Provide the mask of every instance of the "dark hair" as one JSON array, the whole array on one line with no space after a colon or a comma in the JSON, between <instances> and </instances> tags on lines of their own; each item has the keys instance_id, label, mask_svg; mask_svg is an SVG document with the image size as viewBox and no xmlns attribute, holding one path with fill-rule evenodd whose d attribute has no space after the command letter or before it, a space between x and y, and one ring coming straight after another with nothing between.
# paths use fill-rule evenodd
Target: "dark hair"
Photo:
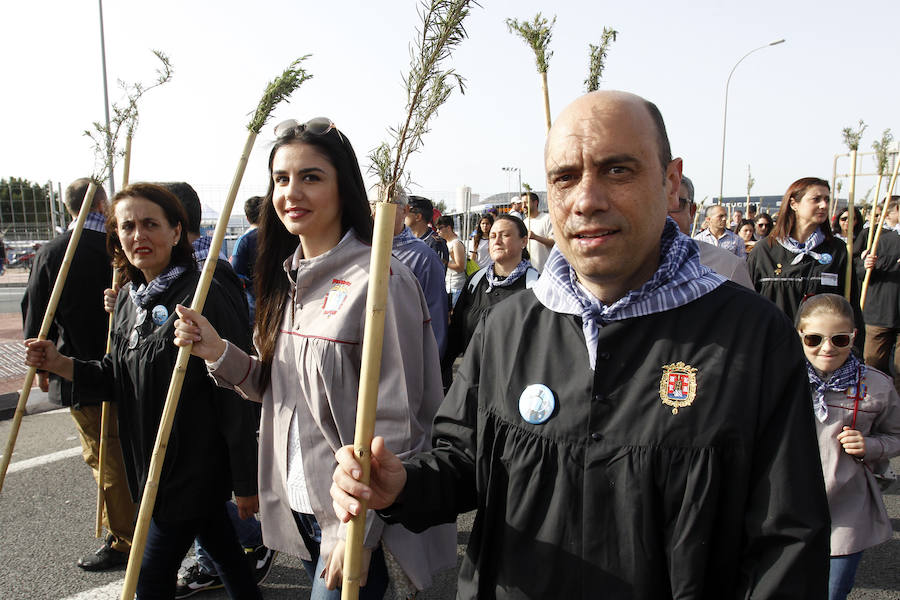
<instances>
[{"instance_id":1,"label":"dark hair","mask_svg":"<svg viewBox=\"0 0 900 600\"><path fill-rule=\"evenodd\" d=\"M664 121L660 111L656 105L650 101L644 100L645 105L653 121L656 130L658 159L659 159L664 179L667 168L672 159L671 149Z\"/></svg>"},{"instance_id":2,"label":"dark hair","mask_svg":"<svg viewBox=\"0 0 900 600\"><path fill-rule=\"evenodd\" d=\"M453 218L449 216L443 215L437 219L436 224L437 227L447 226L454 230L454 225Z\"/></svg>"},{"instance_id":3,"label":"dark hair","mask_svg":"<svg viewBox=\"0 0 900 600\"><path fill-rule=\"evenodd\" d=\"M485 213L479 217L473 241L473 251L477 251L479 245L484 236L480 224L482 220L487 220L493 225L495 218L491 213Z\"/></svg>"},{"instance_id":4,"label":"dark hair","mask_svg":"<svg viewBox=\"0 0 900 600\"><path fill-rule=\"evenodd\" d=\"M537 193L530 191L526 191L520 196L523 198L527 197L529 204L533 201L538 201L539 203L539 197Z\"/></svg>"},{"instance_id":5,"label":"dark hair","mask_svg":"<svg viewBox=\"0 0 900 600\"><path fill-rule=\"evenodd\" d=\"M768 243L770 247L775 244L776 240L788 238L791 234L796 221L796 217L790 205L791 200L800 201L810 187L821 186L830 190L830 184L825 180L813 177L804 177L792 183L784 194L775 225L768 237ZM831 228L826 226L821 228L826 240L834 239Z\"/></svg>"},{"instance_id":6,"label":"dark hair","mask_svg":"<svg viewBox=\"0 0 900 600\"><path fill-rule=\"evenodd\" d=\"M107 236L106 244L108 253L112 258L113 266L120 274L120 282L123 284L129 281L138 283L147 283L141 271L127 260L118 235L115 208L118 202L130 198L143 198L161 207L170 226L181 226L181 235L171 254L169 266L182 266L189 270L197 269L193 253L193 249L187 238L187 225L188 217L182 204L174 194L160 185L149 183L135 183L124 188L115 195L109 208L106 224Z\"/></svg>"},{"instance_id":7,"label":"dark hair","mask_svg":"<svg viewBox=\"0 0 900 600\"><path fill-rule=\"evenodd\" d=\"M65 194L65 204L70 213L75 214L79 213L91 181L91 178L78 178L67 186ZM95 192L92 203L92 209L97 208L99 204L107 199L106 192L102 186L98 185Z\"/></svg>"},{"instance_id":8,"label":"dark hair","mask_svg":"<svg viewBox=\"0 0 900 600\"><path fill-rule=\"evenodd\" d=\"M853 235L855 239L862 231L863 227L863 218L859 209L854 206L854 222ZM838 211L831 223L831 228L834 235L842 234L840 223L840 217L849 211L847 206Z\"/></svg>"},{"instance_id":9,"label":"dark hair","mask_svg":"<svg viewBox=\"0 0 900 600\"><path fill-rule=\"evenodd\" d=\"M260 384L263 391L267 388L271 379L271 370L275 347L290 292L289 282L283 270L283 261L298 247L299 239L287 231L273 207L274 182L272 172L274 158L279 149L289 144L303 144L313 147L335 168L341 213L342 234L353 228L358 238L368 244L372 243L373 223L364 183L355 153L346 135L334 128L323 134L310 133L303 125L286 130L274 143L268 161L269 179L268 190L260 206L257 259L254 267L257 304L255 319L256 338L261 366Z\"/></svg>"},{"instance_id":10,"label":"dark hair","mask_svg":"<svg viewBox=\"0 0 900 600\"><path fill-rule=\"evenodd\" d=\"M763 219L767 220L770 225L773 224L773 220L769 214L765 212L763 212L756 215L756 221Z\"/></svg>"},{"instance_id":11,"label":"dark hair","mask_svg":"<svg viewBox=\"0 0 900 600\"><path fill-rule=\"evenodd\" d=\"M408 204L410 208L410 212L418 214L422 216L426 224L431 224L434 217L434 209L433 204L429 199L419 196L408 196Z\"/></svg>"},{"instance_id":12,"label":"dark hair","mask_svg":"<svg viewBox=\"0 0 900 600\"><path fill-rule=\"evenodd\" d=\"M855 327L855 319L853 309L849 302L842 296L831 293L821 293L812 296L806 299L800 304L795 320L795 326L798 330L803 326L803 322L817 312L825 312L839 317L843 317Z\"/></svg>"},{"instance_id":13,"label":"dark hair","mask_svg":"<svg viewBox=\"0 0 900 600\"><path fill-rule=\"evenodd\" d=\"M254 225L258 223L260 211L260 206L263 200L262 196L252 196L246 200L244 206L244 212L248 222Z\"/></svg>"},{"instance_id":14,"label":"dark hair","mask_svg":"<svg viewBox=\"0 0 900 600\"><path fill-rule=\"evenodd\" d=\"M753 220L749 219L742 219L737 225L735 229L735 233L739 233L741 229L745 226L750 226L753 231L753 239L755 239L755 224Z\"/></svg>"},{"instance_id":15,"label":"dark hair","mask_svg":"<svg viewBox=\"0 0 900 600\"><path fill-rule=\"evenodd\" d=\"M695 194L694 186L691 180L686 176L682 174L680 185L686 189L687 193L687 200L693 203L694 199L694 192Z\"/></svg>"},{"instance_id":16,"label":"dark hair","mask_svg":"<svg viewBox=\"0 0 900 600\"><path fill-rule=\"evenodd\" d=\"M523 220L513 215L504 213L500 215L494 220L494 224L500 221L510 221L514 223L519 233L519 238L528 238L528 230ZM530 257L527 248L527 242L522 251L522 259L529 259Z\"/></svg>"},{"instance_id":17,"label":"dark hair","mask_svg":"<svg viewBox=\"0 0 900 600\"><path fill-rule=\"evenodd\" d=\"M183 205L187 215L188 222L188 227L187 232L194 234L199 234L202 215L202 206L198 195L192 186L185 182L162 182L157 183L172 193Z\"/></svg>"}]
</instances>

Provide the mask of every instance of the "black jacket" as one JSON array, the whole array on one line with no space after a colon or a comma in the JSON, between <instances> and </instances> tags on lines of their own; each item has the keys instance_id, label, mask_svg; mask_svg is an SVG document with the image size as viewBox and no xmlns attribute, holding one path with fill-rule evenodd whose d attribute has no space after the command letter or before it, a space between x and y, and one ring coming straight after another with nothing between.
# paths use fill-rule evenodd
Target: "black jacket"
<instances>
[{"instance_id":1,"label":"black jacket","mask_svg":"<svg viewBox=\"0 0 900 600\"><path fill-rule=\"evenodd\" d=\"M105 245L106 234L91 230L84 230L75 253L48 338L57 342L60 352L66 355L85 360L99 359L105 354L109 317L103 307L103 291L111 286L112 273ZM22 303L25 339L38 336L44 315L71 236L70 230L41 247L36 255ZM92 405L100 402L97 398L74 396L71 382L51 374L49 395L51 400L65 406L78 405L82 400Z\"/></svg>"},{"instance_id":2,"label":"black jacket","mask_svg":"<svg viewBox=\"0 0 900 600\"><path fill-rule=\"evenodd\" d=\"M863 314L865 324L888 328L900 328L900 262L900 235L891 230L883 229L878 245L876 265L871 274ZM857 272L860 279L865 278L865 263L859 258L859 253L864 249L867 238L867 231L863 231L857 241L857 254L855 258Z\"/></svg>"},{"instance_id":3,"label":"black jacket","mask_svg":"<svg viewBox=\"0 0 900 600\"><path fill-rule=\"evenodd\" d=\"M706 599L783 598L819 600L827 596L830 523L803 356L797 335L781 311L744 288L729 282L681 308L609 324L600 328L595 371L590 368L580 317L547 310L529 290L511 298L484 320L470 343L457 377L434 422L434 449L406 461L407 483L396 504L380 514L415 531L473 509L478 511L459 575L458 598L525 598ZM667 391L666 368L681 362L695 369L696 392L692 404L674 411L660 396ZM521 392L530 384L543 384L552 391L556 406L546 423L532 425L519 412ZM710 319L725 323L741 321L746 327L697 327Z\"/></svg>"},{"instance_id":4,"label":"black jacket","mask_svg":"<svg viewBox=\"0 0 900 600\"><path fill-rule=\"evenodd\" d=\"M240 496L254 495L257 488L256 416L253 405L233 392L216 386L208 374L203 359L190 357L163 467L154 514L165 520L180 520L206 516L210 508L230 498L232 490ZM137 310L125 286L116 303L111 352L100 361L75 361L74 381L77 391L88 390L118 402L119 431L129 486L134 499L139 501L148 474L152 451L178 350L173 343L176 304L190 305L199 276L193 269L180 276L154 305L164 306L168 316L162 325L155 326L149 313L143 326L136 325ZM249 349L249 330L246 311L234 310L241 299L228 298L236 292L213 279L203 312L220 334L245 350ZM140 332L138 346L129 350L129 341L136 330Z\"/></svg>"}]
</instances>

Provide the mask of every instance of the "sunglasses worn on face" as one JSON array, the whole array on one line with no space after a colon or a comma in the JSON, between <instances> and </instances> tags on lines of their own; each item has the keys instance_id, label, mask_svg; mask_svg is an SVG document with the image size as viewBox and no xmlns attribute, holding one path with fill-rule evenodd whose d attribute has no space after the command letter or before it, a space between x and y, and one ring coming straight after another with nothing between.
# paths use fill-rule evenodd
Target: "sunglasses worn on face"
<instances>
[{"instance_id":1,"label":"sunglasses worn on face","mask_svg":"<svg viewBox=\"0 0 900 600\"><path fill-rule=\"evenodd\" d=\"M299 132L307 131L314 135L326 135L332 130L336 131L343 144L344 139L334 123L328 117L316 117L304 123L301 123L295 119L290 119L283 121L276 126L274 130L276 138L281 138L294 132L295 130Z\"/></svg>"},{"instance_id":2,"label":"sunglasses worn on face","mask_svg":"<svg viewBox=\"0 0 900 600\"><path fill-rule=\"evenodd\" d=\"M804 345L811 348L815 348L821 346L826 338L830 340L831 345L837 348L846 348L851 342L853 337L851 333L841 333L830 336L824 336L821 334L810 333L812 334L804 334L802 338Z\"/></svg>"}]
</instances>

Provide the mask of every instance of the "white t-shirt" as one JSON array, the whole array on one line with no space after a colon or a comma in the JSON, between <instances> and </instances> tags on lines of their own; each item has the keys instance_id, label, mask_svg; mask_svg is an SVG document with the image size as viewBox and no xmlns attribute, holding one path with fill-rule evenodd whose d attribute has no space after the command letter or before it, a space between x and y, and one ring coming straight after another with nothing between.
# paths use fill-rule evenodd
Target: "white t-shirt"
<instances>
[{"instance_id":1,"label":"white t-shirt","mask_svg":"<svg viewBox=\"0 0 900 600\"><path fill-rule=\"evenodd\" d=\"M458 272L448 267L446 271L445 279L447 292L449 293L455 290L461 290L465 286L466 276L465 270ZM457 238L448 243L448 249L452 258L452 256L454 247L458 247L464 256L464 263L466 254L464 246L461 240L457 236Z\"/></svg>"},{"instance_id":2,"label":"white t-shirt","mask_svg":"<svg viewBox=\"0 0 900 600\"><path fill-rule=\"evenodd\" d=\"M481 269L490 264L489 242L487 238L483 238L479 244L477 251L477 256L476 261ZM468 240L467 249L470 254L473 247L474 239L473 237L472 239Z\"/></svg>"},{"instance_id":3,"label":"white t-shirt","mask_svg":"<svg viewBox=\"0 0 900 600\"><path fill-rule=\"evenodd\" d=\"M541 272L549 254L552 246L549 247L536 240L529 240L527 248L530 256L530 261L532 265L537 271ZM536 234L548 238L553 239L553 231L549 213L539 213L537 216L525 221L526 227L530 226L530 230Z\"/></svg>"}]
</instances>

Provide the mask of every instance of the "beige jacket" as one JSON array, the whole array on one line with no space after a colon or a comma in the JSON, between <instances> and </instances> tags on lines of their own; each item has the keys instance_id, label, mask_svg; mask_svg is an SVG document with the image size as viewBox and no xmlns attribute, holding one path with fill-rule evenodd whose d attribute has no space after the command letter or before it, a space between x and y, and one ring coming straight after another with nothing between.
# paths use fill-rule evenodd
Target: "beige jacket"
<instances>
[{"instance_id":1,"label":"beige jacket","mask_svg":"<svg viewBox=\"0 0 900 600\"><path fill-rule=\"evenodd\" d=\"M819 446L832 523L831 534L831 556L837 556L855 553L888 540L892 537L892 528L877 484L871 471L884 468L886 460L900 453L900 398L894 388L892 380L878 370L867 366L863 381L865 396L860 400L856 420L856 429L863 434L866 444L866 457L861 463L845 452L837 438L844 426L850 427L853 420L855 388L851 387L844 392L826 392L825 399L829 409L825 423L816 420Z\"/></svg>"},{"instance_id":2,"label":"beige jacket","mask_svg":"<svg viewBox=\"0 0 900 600\"><path fill-rule=\"evenodd\" d=\"M270 386L261 394L257 384L258 362L230 344L219 361L209 367L219 386L232 387L249 399L262 402L259 454L259 495L263 537L268 547L309 559L293 519L286 490L288 433L292 415L298 410L303 469L313 511L323 533L321 552L327 557L338 539L345 538L345 530L334 514L329 493L336 449L353 442L371 248L350 232L329 253L297 263L296 294L288 306L276 346ZM387 447L402 458L430 448L432 420L443 397L438 354L423 293L411 270L392 258L375 434L385 437ZM371 509L367 516L366 548L384 544L419 590L429 586L434 572L455 564L456 536L455 524L441 525L416 535L400 525L386 525ZM288 258L284 266L289 272L293 258Z\"/></svg>"}]
</instances>

